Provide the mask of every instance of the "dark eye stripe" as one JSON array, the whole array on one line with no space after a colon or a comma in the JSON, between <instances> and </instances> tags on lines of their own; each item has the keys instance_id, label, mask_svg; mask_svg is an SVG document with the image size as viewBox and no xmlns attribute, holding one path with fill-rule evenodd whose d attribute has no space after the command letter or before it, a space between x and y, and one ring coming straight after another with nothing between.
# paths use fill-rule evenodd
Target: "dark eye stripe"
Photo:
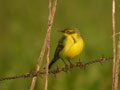
<instances>
[{"instance_id":1,"label":"dark eye stripe","mask_svg":"<svg viewBox=\"0 0 120 90\"><path fill-rule=\"evenodd\" d=\"M67 33L70 34L76 33L72 31L72 32L68 31Z\"/></svg>"}]
</instances>

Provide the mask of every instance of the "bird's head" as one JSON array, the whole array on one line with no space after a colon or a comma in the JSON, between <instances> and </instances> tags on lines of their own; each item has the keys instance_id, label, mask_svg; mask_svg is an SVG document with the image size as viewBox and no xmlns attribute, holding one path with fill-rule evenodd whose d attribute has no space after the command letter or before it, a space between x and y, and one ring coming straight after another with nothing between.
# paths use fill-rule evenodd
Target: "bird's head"
<instances>
[{"instance_id":1,"label":"bird's head","mask_svg":"<svg viewBox=\"0 0 120 90\"><path fill-rule=\"evenodd\" d=\"M74 27L70 27L68 28L67 28L63 30L59 31L63 33L65 34L63 35L79 35L80 33L78 29Z\"/></svg>"}]
</instances>

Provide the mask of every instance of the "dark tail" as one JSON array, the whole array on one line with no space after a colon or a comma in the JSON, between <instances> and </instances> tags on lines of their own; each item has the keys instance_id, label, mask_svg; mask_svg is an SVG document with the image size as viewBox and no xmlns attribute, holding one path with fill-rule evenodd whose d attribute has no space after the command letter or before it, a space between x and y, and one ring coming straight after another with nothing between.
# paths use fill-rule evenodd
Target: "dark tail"
<instances>
[{"instance_id":1,"label":"dark tail","mask_svg":"<svg viewBox=\"0 0 120 90\"><path fill-rule=\"evenodd\" d=\"M49 65L49 69L51 69L51 68L55 62L60 58L56 57L58 58L54 57L51 61Z\"/></svg>"}]
</instances>

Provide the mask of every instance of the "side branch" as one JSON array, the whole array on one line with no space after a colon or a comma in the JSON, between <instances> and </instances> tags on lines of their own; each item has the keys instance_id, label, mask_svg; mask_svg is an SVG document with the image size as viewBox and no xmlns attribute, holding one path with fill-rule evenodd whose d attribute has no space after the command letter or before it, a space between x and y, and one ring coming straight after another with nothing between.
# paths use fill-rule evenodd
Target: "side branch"
<instances>
[{"instance_id":1,"label":"side branch","mask_svg":"<svg viewBox=\"0 0 120 90\"><path fill-rule=\"evenodd\" d=\"M74 68L81 67L79 68L84 68L88 65L96 63L100 63L101 64L106 61L113 59L113 57L102 57L102 58L94 60L87 62L81 62L80 60L74 64L69 65L62 68L58 68L57 66L57 69L47 72L50 74L54 74L55 75L63 71L66 72L72 70ZM46 72L36 72L38 73L34 72L30 72L23 75L21 75L10 77L0 78L0 81L7 80L11 80L21 78L27 78L31 77L40 76L46 74Z\"/></svg>"}]
</instances>

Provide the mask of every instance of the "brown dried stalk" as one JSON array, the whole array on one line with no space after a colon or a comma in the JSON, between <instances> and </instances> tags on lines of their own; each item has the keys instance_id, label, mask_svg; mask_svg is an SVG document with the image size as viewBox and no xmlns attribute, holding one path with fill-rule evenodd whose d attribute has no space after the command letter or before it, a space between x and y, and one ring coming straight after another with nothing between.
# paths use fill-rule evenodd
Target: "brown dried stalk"
<instances>
[{"instance_id":1,"label":"brown dried stalk","mask_svg":"<svg viewBox=\"0 0 120 90\"><path fill-rule=\"evenodd\" d=\"M88 65L96 63L100 63L101 64L106 61L113 59L113 57L102 57L102 58L94 60L92 60L88 62L83 62L79 61L74 64L69 65L62 68L58 68L55 70L50 71L47 73L52 74L54 74L55 75L63 71L66 72L73 69L78 67L79 68L84 68ZM46 72L36 72L38 73L34 72L31 72L21 75L10 77L0 78L0 81L7 80L11 80L21 78L27 78L31 77L40 76L46 74Z\"/></svg>"},{"instance_id":2,"label":"brown dried stalk","mask_svg":"<svg viewBox=\"0 0 120 90\"><path fill-rule=\"evenodd\" d=\"M49 6L48 4L49 9L48 22L48 30L50 26L50 29L48 33L48 38L47 43L48 41L47 48L47 57L46 68L45 81L45 86L44 90L47 90L48 82L48 71L49 59L50 45L50 34L53 21L56 9L57 4L57 0L54 1L53 9L51 13L51 0L49 0Z\"/></svg>"},{"instance_id":3,"label":"brown dried stalk","mask_svg":"<svg viewBox=\"0 0 120 90\"><path fill-rule=\"evenodd\" d=\"M49 10L48 21L48 27L46 36L43 47L42 46L42 50L40 56L38 60L37 67L35 71L36 75L39 71L40 67L43 60L43 58L46 48L48 49L47 52L47 59L46 68L47 66L46 71L46 75L45 86L45 90L47 90L47 81L48 79L47 80L48 76L47 72L48 74L48 70L49 56L49 50L50 38L50 34L51 30L54 17L56 9L57 4L57 0L53 1L55 2L53 7L53 11L51 13L51 0L49 0L49 7L48 5ZM30 90L34 90L35 85L37 77L35 76L34 75L32 82L30 89Z\"/></svg>"},{"instance_id":4,"label":"brown dried stalk","mask_svg":"<svg viewBox=\"0 0 120 90\"><path fill-rule=\"evenodd\" d=\"M120 33L119 35L118 45L117 52L117 59L116 64L115 77L114 86L115 84L114 89L114 90L118 90L118 81L119 77L118 79L119 75L119 70L120 58Z\"/></svg>"},{"instance_id":5,"label":"brown dried stalk","mask_svg":"<svg viewBox=\"0 0 120 90\"><path fill-rule=\"evenodd\" d=\"M113 79L112 86L112 90L118 90L116 89L115 88L115 82L116 76L115 78L116 65L116 48L115 35L115 0L113 0L112 5L112 20L113 34L113 74L112 81Z\"/></svg>"},{"instance_id":6,"label":"brown dried stalk","mask_svg":"<svg viewBox=\"0 0 120 90\"><path fill-rule=\"evenodd\" d=\"M47 54L46 58L47 58L45 72L45 85L44 90L47 90L48 82L48 68L49 62L49 58L50 44L50 33L49 31L48 38L47 43L48 41L47 48ZM52 4L51 0L47 0L49 1L48 6L48 10L49 8L48 13L49 11L48 18L48 29L50 25L51 27L51 12L52 14L51 9L51 2Z\"/></svg>"}]
</instances>

